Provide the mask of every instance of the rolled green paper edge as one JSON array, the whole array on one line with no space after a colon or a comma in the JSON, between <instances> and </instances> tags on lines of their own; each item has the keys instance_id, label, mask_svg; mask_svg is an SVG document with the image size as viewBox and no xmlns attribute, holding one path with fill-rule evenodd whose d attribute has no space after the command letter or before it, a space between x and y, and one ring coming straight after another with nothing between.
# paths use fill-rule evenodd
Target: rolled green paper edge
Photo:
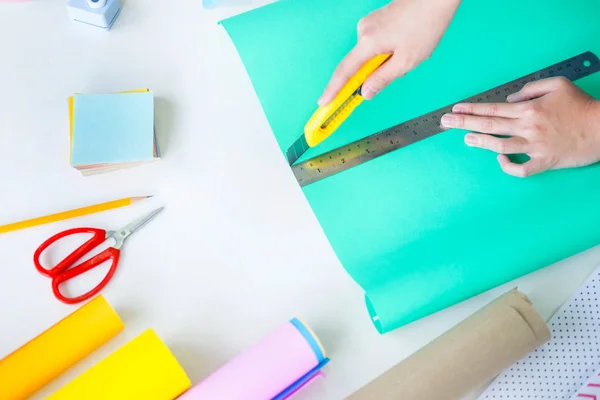
<instances>
[{"instance_id":1,"label":"rolled green paper edge","mask_svg":"<svg viewBox=\"0 0 600 400\"><path fill-rule=\"evenodd\" d=\"M463 131L450 130L303 188L305 195L344 268L366 292L368 312L380 333L390 331L598 244L600 236L600 166L550 172L520 180L502 173L494 153L465 146ZM596 0L546 0L508 0L500 2L464 0L449 29L430 59L383 91L374 100L364 103L331 138L307 153L303 159L313 157L373 133L469 97L587 51L600 55L600 3ZM316 108L316 102L338 62L356 43L356 25L359 19L388 2L381 0L342 2L335 0L283 0L222 22L238 51L284 156ZM578 85L596 98L600 97L600 73L577 81Z\"/></svg>"}]
</instances>

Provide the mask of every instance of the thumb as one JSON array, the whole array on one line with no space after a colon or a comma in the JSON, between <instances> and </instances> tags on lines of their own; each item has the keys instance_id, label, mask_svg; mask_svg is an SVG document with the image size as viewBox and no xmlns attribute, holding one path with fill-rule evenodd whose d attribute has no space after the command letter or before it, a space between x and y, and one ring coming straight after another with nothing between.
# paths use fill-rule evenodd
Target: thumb
<instances>
[{"instance_id":1,"label":"thumb","mask_svg":"<svg viewBox=\"0 0 600 400\"><path fill-rule=\"evenodd\" d=\"M512 94L507 97L507 102L511 103L522 102L541 97L554 91L563 83L566 78L557 77L555 78L550 78L528 83L518 92Z\"/></svg>"},{"instance_id":2,"label":"thumb","mask_svg":"<svg viewBox=\"0 0 600 400\"><path fill-rule=\"evenodd\" d=\"M366 80L362 86L361 93L363 97L367 100L371 99L391 83L397 78L406 74L407 70L401 66L398 60L400 58L394 56L381 66Z\"/></svg>"}]
</instances>

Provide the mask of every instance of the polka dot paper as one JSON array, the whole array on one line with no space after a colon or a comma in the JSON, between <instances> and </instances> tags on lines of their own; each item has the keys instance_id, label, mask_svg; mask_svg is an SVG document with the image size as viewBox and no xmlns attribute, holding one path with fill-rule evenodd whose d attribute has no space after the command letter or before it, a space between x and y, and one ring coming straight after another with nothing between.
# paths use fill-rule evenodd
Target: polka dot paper
<instances>
[{"instance_id":1,"label":"polka dot paper","mask_svg":"<svg viewBox=\"0 0 600 400\"><path fill-rule=\"evenodd\" d=\"M478 400L523 399L568 400L575 394L598 369L600 365L600 286L600 267L588 279L571 299L560 308L549 323L552 337L550 341L510 367L495 379Z\"/></svg>"},{"instance_id":2,"label":"polka dot paper","mask_svg":"<svg viewBox=\"0 0 600 400\"><path fill-rule=\"evenodd\" d=\"M580 388L576 395L571 398L571 400L582 400L586 399L591 400L600 400L600 375L598 370L595 373L582 388Z\"/></svg>"}]
</instances>

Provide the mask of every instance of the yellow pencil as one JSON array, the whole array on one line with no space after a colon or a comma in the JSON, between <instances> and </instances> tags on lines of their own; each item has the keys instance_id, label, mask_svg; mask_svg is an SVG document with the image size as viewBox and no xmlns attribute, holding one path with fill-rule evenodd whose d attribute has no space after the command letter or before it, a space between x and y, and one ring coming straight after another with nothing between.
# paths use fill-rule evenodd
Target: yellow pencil
<instances>
[{"instance_id":1,"label":"yellow pencil","mask_svg":"<svg viewBox=\"0 0 600 400\"><path fill-rule=\"evenodd\" d=\"M0 226L0 234L6 233L41 225L78 217L114 209L127 206L139 201L144 200L153 196L145 196L141 197L135 197L118 200L91 206L63 212L51 215L14 223L2 226Z\"/></svg>"}]
</instances>

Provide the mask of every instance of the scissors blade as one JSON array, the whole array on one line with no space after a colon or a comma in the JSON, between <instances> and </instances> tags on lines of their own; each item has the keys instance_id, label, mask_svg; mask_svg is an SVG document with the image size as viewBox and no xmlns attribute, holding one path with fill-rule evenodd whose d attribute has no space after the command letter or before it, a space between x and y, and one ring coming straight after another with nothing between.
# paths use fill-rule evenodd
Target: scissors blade
<instances>
[{"instance_id":1,"label":"scissors blade","mask_svg":"<svg viewBox=\"0 0 600 400\"><path fill-rule=\"evenodd\" d=\"M160 213L164 210L164 207L159 207L161 208L156 209L147 215L143 217L136 220L125 227L117 231L117 235L121 236L121 240L124 240L135 232L140 229L148 223Z\"/></svg>"}]
</instances>

